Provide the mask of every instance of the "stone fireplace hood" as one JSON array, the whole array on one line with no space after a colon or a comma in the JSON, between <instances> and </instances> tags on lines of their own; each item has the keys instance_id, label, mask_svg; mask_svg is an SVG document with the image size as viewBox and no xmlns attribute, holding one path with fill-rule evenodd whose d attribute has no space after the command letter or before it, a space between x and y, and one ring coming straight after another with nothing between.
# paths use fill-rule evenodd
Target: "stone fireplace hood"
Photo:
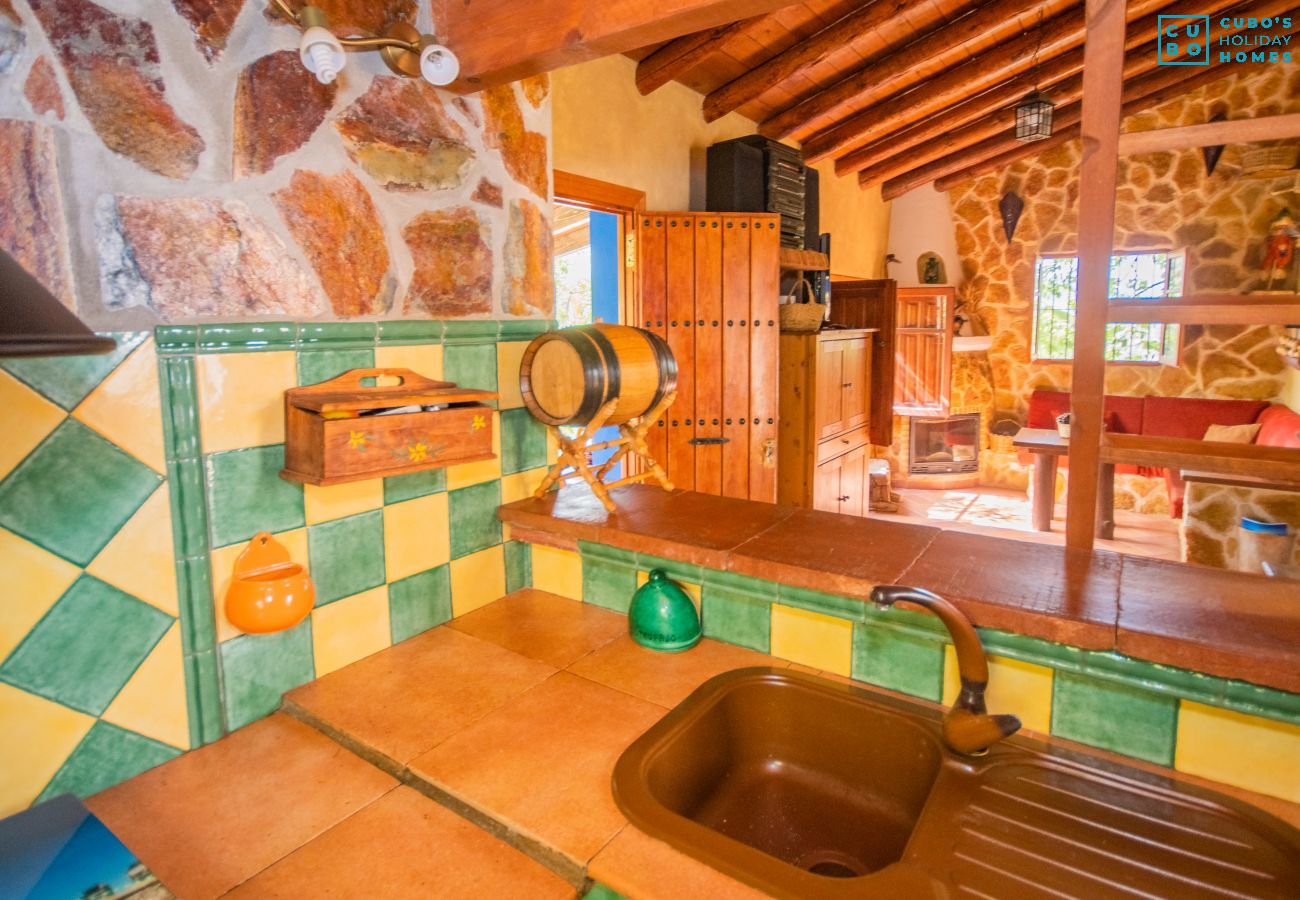
<instances>
[{"instance_id":1,"label":"stone fireplace hood","mask_svg":"<svg viewBox=\"0 0 1300 900\"><path fill-rule=\"evenodd\" d=\"M5 251L0 250L0 357L17 357L96 354L108 353L117 346L113 339L96 335Z\"/></svg>"}]
</instances>

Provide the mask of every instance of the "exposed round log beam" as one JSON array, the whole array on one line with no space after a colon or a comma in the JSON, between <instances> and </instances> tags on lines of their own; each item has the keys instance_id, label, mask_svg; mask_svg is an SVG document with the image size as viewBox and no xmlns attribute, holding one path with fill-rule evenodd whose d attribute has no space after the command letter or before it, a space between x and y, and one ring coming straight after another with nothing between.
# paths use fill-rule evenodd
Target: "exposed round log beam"
<instances>
[{"instance_id":1,"label":"exposed round log beam","mask_svg":"<svg viewBox=\"0 0 1300 900\"><path fill-rule=\"evenodd\" d=\"M842 175L859 170L862 187L870 187L1010 128L1014 123L1014 103L1037 86L1045 89L1059 107L1080 97L1083 50L1076 48L1012 79L958 104L944 109L906 129L886 136L836 159L836 173ZM1157 37L1160 11L1129 24L1125 46L1129 52L1125 67L1125 78L1131 78L1156 66L1155 44L1136 50ZM1239 4L1241 0L1200 0L1184 9L1187 15L1214 15Z\"/></svg>"},{"instance_id":2,"label":"exposed round log beam","mask_svg":"<svg viewBox=\"0 0 1300 900\"><path fill-rule=\"evenodd\" d=\"M936 180L946 180L947 176L963 171L982 160L997 157L1021 147L1028 147L1036 153L1044 149L1043 142L1024 144L1015 139L1011 122L1007 120L1002 128L981 140L973 140L957 145L946 144L950 152L921 165L915 165L919 160L913 156L913 164L901 174L884 180L881 195L887 199L895 198L915 188ZM1053 91L1058 100L1053 130L1065 128L1077 121L1078 103L1059 102L1072 94L1076 99L1081 91L1081 80L1071 77L1070 82ZM1156 48L1153 42L1130 51L1125 61L1125 79L1136 79L1129 85L1137 85L1144 74L1156 68ZM1285 13L1293 0L1269 0L1261 5L1240 6L1258 16L1271 16ZM1162 67L1161 72L1181 67ZM969 133L972 137L977 133L973 128Z\"/></svg>"},{"instance_id":3,"label":"exposed round log beam","mask_svg":"<svg viewBox=\"0 0 1300 900\"><path fill-rule=\"evenodd\" d=\"M704 120L711 122L731 112L781 83L822 62L830 55L864 33L868 33L909 10L926 4L930 0L875 0L856 9L807 38L706 95L703 105ZM965 6L974 6L977 0L965 0Z\"/></svg>"},{"instance_id":4,"label":"exposed round log beam","mask_svg":"<svg viewBox=\"0 0 1300 900\"><path fill-rule=\"evenodd\" d=\"M636 74L636 85L641 94L646 95L687 73L709 56L723 49L727 42L766 18L760 15L680 37L665 44L638 63Z\"/></svg>"},{"instance_id":5,"label":"exposed round log beam","mask_svg":"<svg viewBox=\"0 0 1300 900\"><path fill-rule=\"evenodd\" d=\"M1263 71L1268 63L1239 63L1225 64L1214 62L1209 67L1163 67L1143 75L1125 88L1122 115L1126 117L1178 98L1193 90L1215 81L1238 73ZM1082 105L1075 103L1067 114L1073 123L1044 140L1027 144L1017 142L1018 146L1000 154L983 159L961 170L935 181L935 189L945 191L974 177L1003 169L1025 157L1034 155L1078 138L1081 132L1078 107Z\"/></svg>"},{"instance_id":6,"label":"exposed round log beam","mask_svg":"<svg viewBox=\"0 0 1300 900\"><path fill-rule=\"evenodd\" d=\"M759 133L771 138L787 137L809 122L847 103L867 97L878 98L896 93L916 82L919 67L959 48L973 46L983 49L1008 39L1024 30L1021 16L1035 17L1039 12L1051 13L1061 8L1061 0L992 0L957 20L939 25L888 55L854 70L833 84L775 114L760 124ZM1048 24L1059 18L1055 15Z\"/></svg>"}]
</instances>

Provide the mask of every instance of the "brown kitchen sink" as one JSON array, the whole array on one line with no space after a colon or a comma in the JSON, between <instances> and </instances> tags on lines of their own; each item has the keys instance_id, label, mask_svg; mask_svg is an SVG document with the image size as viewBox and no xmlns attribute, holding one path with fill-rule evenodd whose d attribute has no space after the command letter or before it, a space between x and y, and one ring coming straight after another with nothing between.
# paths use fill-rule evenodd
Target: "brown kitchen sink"
<instances>
[{"instance_id":1,"label":"brown kitchen sink","mask_svg":"<svg viewBox=\"0 0 1300 900\"><path fill-rule=\"evenodd\" d=\"M613 786L617 803L632 823L660 840L774 896L795 898L1034 897L1300 897L1300 831L1244 803L1165 778L1019 735L1000 742L981 757L960 756L941 741L941 714L930 708L790 670L752 667L712 678L628 748L615 767Z\"/></svg>"}]
</instances>

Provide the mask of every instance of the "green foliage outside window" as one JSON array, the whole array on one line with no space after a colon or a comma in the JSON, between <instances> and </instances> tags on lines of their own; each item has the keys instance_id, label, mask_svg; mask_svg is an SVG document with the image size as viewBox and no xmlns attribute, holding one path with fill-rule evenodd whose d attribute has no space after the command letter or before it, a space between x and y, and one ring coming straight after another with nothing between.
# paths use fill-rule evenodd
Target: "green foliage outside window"
<instances>
[{"instance_id":1,"label":"green foliage outside window","mask_svg":"<svg viewBox=\"0 0 1300 900\"><path fill-rule=\"evenodd\" d=\"M1034 332L1034 359L1048 361L1064 361L1073 359L1075 317L1078 289L1078 258L1071 256L1039 257L1036 268ZM1180 253L1157 252L1112 255L1109 278L1109 299L1136 299L1156 302L1183 294L1184 258ZM1178 326L1159 323L1113 323L1106 326L1105 359L1109 362L1157 363L1170 361L1177 354Z\"/></svg>"}]
</instances>

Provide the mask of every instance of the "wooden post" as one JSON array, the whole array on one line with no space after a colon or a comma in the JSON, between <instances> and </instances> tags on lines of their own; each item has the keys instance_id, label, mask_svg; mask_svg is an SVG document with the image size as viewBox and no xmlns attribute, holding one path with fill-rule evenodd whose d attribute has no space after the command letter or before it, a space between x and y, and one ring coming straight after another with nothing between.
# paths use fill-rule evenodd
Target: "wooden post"
<instances>
[{"instance_id":1,"label":"wooden post","mask_svg":"<svg viewBox=\"0 0 1300 900\"><path fill-rule=\"evenodd\" d=\"M1071 391L1070 476L1067 495L1066 547L1091 551L1096 527L1105 380L1104 350L1107 319L1109 264L1113 243L1125 35L1125 0L1086 0L1086 27L1082 117L1082 157L1079 217L1079 265Z\"/></svg>"}]
</instances>

